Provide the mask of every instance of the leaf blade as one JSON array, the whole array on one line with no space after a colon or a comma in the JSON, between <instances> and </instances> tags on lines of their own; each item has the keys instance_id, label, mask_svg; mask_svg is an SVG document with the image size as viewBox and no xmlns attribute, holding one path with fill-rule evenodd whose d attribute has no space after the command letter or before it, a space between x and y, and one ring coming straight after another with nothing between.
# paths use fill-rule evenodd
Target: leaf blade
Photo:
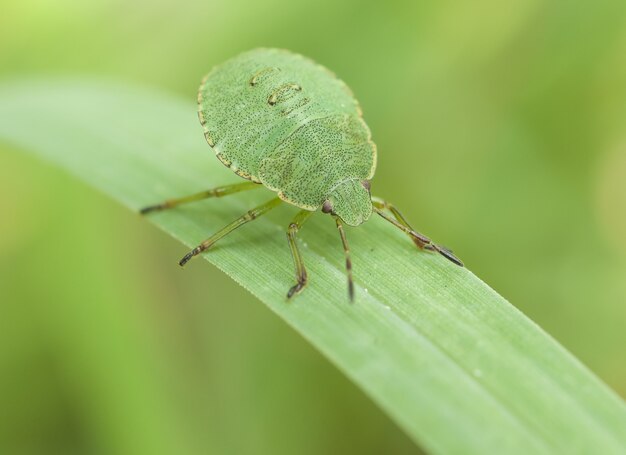
<instances>
[{"instance_id":1,"label":"leaf blade","mask_svg":"<svg viewBox=\"0 0 626 455\"><path fill-rule=\"evenodd\" d=\"M347 304L341 245L334 224L322 215L314 216L303 229L301 245L312 284L291 304L283 297L293 282L293 270L284 233L294 211L284 207L254 222L255 229L243 228L223 240L219 247L204 256L265 303L307 339L362 388L421 445L434 453L522 453L585 452L618 453L626 448L626 408L621 400L557 343L468 270L456 267L438 255L418 252L407 238L377 218L358 229L347 229L355 271L357 304ZM192 104L151 91L100 81L62 80L8 83L0 88L0 137L61 166L136 211L143 206L170 197L192 193L238 179L213 158L202 136ZM151 221L190 247L252 206L271 197L270 191L262 190L260 195L229 196L227 205L212 200L148 217Z\"/></svg>"}]
</instances>

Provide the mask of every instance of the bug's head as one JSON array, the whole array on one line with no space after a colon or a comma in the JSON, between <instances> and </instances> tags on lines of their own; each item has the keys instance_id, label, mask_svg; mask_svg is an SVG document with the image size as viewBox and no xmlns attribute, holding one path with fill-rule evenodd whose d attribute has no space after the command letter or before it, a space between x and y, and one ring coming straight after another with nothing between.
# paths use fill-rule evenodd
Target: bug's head
<instances>
[{"instance_id":1,"label":"bug's head","mask_svg":"<svg viewBox=\"0 0 626 455\"><path fill-rule=\"evenodd\" d=\"M370 184L369 180L349 179L340 183L333 188L322 207L322 212L338 216L345 223L351 226L357 226L368 220L372 212L372 205L370 191Z\"/></svg>"}]
</instances>

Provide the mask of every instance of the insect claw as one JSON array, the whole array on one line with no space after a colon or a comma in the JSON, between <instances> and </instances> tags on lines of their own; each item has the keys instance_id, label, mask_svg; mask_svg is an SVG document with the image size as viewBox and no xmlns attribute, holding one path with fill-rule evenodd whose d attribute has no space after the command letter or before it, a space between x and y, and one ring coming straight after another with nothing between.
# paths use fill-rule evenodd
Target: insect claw
<instances>
[{"instance_id":1,"label":"insect claw","mask_svg":"<svg viewBox=\"0 0 626 455\"><path fill-rule=\"evenodd\" d=\"M182 267L192 258L197 254L195 249L188 253L179 261L179 265Z\"/></svg>"},{"instance_id":2,"label":"insect claw","mask_svg":"<svg viewBox=\"0 0 626 455\"><path fill-rule=\"evenodd\" d=\"M164 204L158 204L156 205L148 206L141 209L140 210L140 214L143 215L155 211L159 211L165 208L163 205Z\"/></svg>"},{"instance_id":3,"label":"insect claw","mask_svg":"<svg viewBox=\"0 0 626 455\"><path fill-rule=\"evenodd\" d=\"M437 251L446 258L455 264L461 267L465 267L462 261L454 255L452 251L447 248L439 246L435 246L436 251Z\"/></svg>"},{"instance_id":4,"label":"insect claw","mask_svg":"<svg viewBox=\"0 0 626 455\"><path fill-rule=\"evenodd\" d=\"M287 299L290 299L301 291L304 287L306 283L302 283L300 282L290 288L287 295Z\"/></svg>"}]
</instances>

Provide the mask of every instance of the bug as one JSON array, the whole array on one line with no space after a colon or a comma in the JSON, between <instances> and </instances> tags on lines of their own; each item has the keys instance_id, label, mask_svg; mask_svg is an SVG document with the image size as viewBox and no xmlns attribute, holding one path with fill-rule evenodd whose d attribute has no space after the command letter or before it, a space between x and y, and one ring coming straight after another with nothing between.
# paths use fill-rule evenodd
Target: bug
<instances>
[{"instance_id":1,"label":"bug","mask_svg":"<svg viewBox=\"0 0 626 455\"><path fill-rule=\"evenodd\" d=\"M192 258L210 248L219 240L239 227L263 215L284 201L301 209L287 227L287 237L294 264L296 283L288 290L288 299L297 294L307 285L307 272L296 241L297 233L312 213L318 210L334 218L344 250L350 301L355 297L349 248L344 225L358 226L367 221L374 212L408 235L420 249L436 251L460 267L464 265L450 250L434 243L427 237L414 230L395 206L371 195L370 184L376 169L377 151L359 104L346 84L324 67L301 55L284 50L263 48L245 52L216 67L203 79L198 92L198 115L207 142L221 162L246 181L241 183L220 187L143 208L141 214L172 208L181 204L213 197L218 198L263 186L277 193L275 197L245 213L191 250L178 262L182 267Z\"/></svg>"}]
</instances>

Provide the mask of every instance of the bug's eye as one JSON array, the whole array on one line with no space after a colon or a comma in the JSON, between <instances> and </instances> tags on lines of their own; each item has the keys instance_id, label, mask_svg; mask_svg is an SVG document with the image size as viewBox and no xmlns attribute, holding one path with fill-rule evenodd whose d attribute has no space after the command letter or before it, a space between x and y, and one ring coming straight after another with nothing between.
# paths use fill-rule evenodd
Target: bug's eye
<instances>
[{"instance_id":1,"label":"bug's eye","mask_svg":"<svg viewBox=\"0 0 626 455\"><path fill-rule=\"evenodd\" d=\"M362 186L367 190L370 191L371 185L370 181L368 180L365 180L361 181Z\"/></svg>"},{"instance_id":2,"label":"bug's eye","mask_svg":"<svg viewBox=\"0 0 626 455\"><path fill-rule=\"evenodd\" d=\"M322 208L322 212L325 213L331 213L333 209L333 207L329 200L327 200L323 203Z\"/></svg>"}]
</instances>

